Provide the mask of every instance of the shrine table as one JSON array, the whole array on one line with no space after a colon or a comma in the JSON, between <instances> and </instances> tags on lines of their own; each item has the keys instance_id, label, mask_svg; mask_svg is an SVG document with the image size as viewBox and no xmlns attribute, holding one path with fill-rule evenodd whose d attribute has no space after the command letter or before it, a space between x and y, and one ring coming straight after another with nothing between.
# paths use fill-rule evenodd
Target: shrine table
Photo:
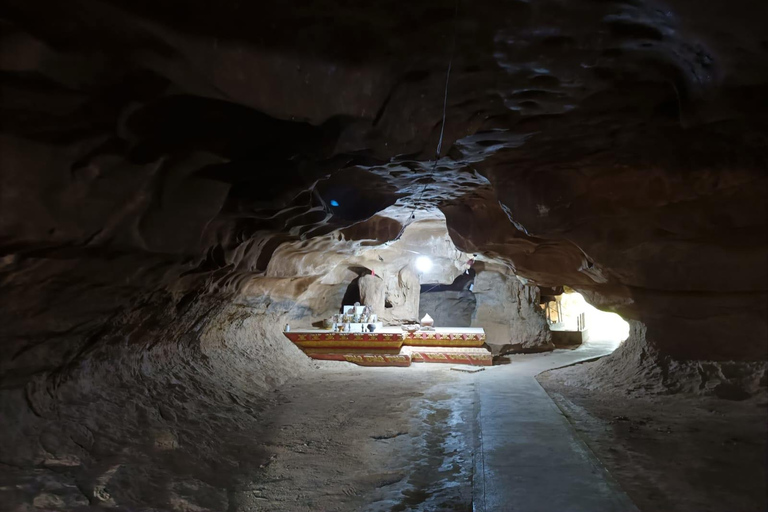
<instances>
[{"instance_id":1,"label":"shrine table","mask_svg":"<svg viewBox=\"0 0 768 512\"><path fill-rule=\"evenodd\" d=\"M334 360L351 362L363 366L410 366L411 361L482 365L490 365L492 361L491 353L482 347L485 341L485 331L481 328L455 328L445 327L427 331L406 332L399 327L384 327L372 333L354 333L315 329L301 329L285 332L285 336L295 344L311 358L322 360Z\"/></svg>"},{"instance_id":2,"label":"shrine table","mask_svg":"<svg viewBox=\"0 0 768 512\"><path fill-rule=\"evenodd\" d=\"M467 327L468 328L450 327L438 327L431 331L417 331L413 333L406 333L404 341L404 345L411 346L433 346L456 347L480 347L485 343L486 337L484 329Z\"/></svg>"}]
</instances>

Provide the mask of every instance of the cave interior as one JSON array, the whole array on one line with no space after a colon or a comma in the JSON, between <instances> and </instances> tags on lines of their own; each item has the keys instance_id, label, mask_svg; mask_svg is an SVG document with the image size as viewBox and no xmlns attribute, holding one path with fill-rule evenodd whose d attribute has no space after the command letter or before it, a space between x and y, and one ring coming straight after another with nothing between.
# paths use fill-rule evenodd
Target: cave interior
<instances>
[{"instance_id":1,"label":"cave interior","mask_svg":"<svg viewBox=\"0 0 768 512\"><path fill-rule=\"evenodd\" d=\"M240 511L567 510L590 512L758 512L767 510L768 356L768 3L761 0L566 0L362 2L148 0L2 0L0 15L0 510ZM467 369L438 364L383 368L309 357L284 331L324 328L324 321L354 302L375 304L379 321L396 332L430 314L436 326L483 330L488 367ZM416 267L417 257L429 257L429 269Z\"/></svg>"}]
</instances>

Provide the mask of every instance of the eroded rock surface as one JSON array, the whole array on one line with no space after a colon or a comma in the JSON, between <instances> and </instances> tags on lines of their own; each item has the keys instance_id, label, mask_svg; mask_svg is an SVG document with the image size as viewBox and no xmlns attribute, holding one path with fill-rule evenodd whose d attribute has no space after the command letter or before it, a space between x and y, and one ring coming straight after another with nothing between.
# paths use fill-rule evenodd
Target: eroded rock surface
<instances>
[{"instance_id":1,"label":"eroded rock surface","mask_svg":"<svg viewBox=\"0 0 768 512\"><path fill-rule=\"evenodd\" d=\"M630 321L630 336L611 356L593 363L566 368L557 371L558 378L567 386L574 386L586 389L599 389L624 396L633 396L679 394L712 396L730 400L742 400L752 397L764 400L768 393L768 365L765 361L743 362L729 361L725 362L696 360L684 361L677 360L657 350L646 327L637 321Z\"/></svg>"},{"instance_id":2,"label":"eroded rock surface","mask_svg":"<svg viewBox=\"0 0 768 512\"><path fill-rule=\"evenodd\" d=\"M477 271L475 279L474 291L477 302L477 306L472 318L472 326L482 326L486 331L488 342L495 353L536 352L551 350L555 347L551 340L552 336L543 311L539 306L538 288L524 285L516 276L497 267L490 266Z\"/></svg>"},{"instance_id":3,"label":"eroded rock surface","mask_svg":"<svg viewBox=\"0 0 768 512\"><path fill-rule=\"evenodd\" d=\"M361 299L360 302L363 305L369 306L375 315L384 315L385 311L386 297L386 286L384 282L381 278L374 275L365 275L360 277L358 284Z\"/></svg>"},{"instance_id":4,"label":"eroded rock surface","mask_svg":"<svg viewBox=\"0 0 768 512\"><path fill-rule=\"evenodd\" d=\"M336 311L360 266L383 277L390 306L382 316L392 321L417 319L420 284L438 279L414 274L405 259L446 243L435 263L443 284L451 283L475 252L502 272L478 276L478 305L500 303L500 290L518 297L517 274L531 287L571 285L595 305L633 320L645 335L600 365L589 379L609 385L611 375L650 387L661 370L667 383L703 372L734 388L704 383L703 390L750 394L766 385L759 372L768 352L768 266L766 146L768 63L765 38L768 3L761 1L576 2L572 1L461 3L454 23L454 3L297 3L189 2L8 0L2 5L0 167L0 380L4 481L16 483L0 501L56 509L85 504L223 510L228 496L217 475L239 464L239 438L216 439L217 432L259 432L249 409L268 399L270 389L313 367L279 333L285 323L308 326ZM541 328L512 333L490 309L484 318L506 346L548 346ZM436 222L435 208L445 215L450 238L429 229L403 230L412 221ZM535 302L526 290L524 300L507 304L539 324L524 308ZM446 66L453 57L445 122L442 126ZM186 467L201 467L182 482L165 478ZM443 151L432 162L441 133ZM687 391L688 384L662 389Z\"/></svg>"}]
</instances>

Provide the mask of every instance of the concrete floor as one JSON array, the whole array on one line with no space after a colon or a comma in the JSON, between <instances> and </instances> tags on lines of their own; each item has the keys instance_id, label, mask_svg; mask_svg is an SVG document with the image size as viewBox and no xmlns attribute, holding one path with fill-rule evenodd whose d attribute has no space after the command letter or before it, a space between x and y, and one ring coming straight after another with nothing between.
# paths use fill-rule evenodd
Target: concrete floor
<instances>
[{"instance_id":1,"label":"concrete floor","mask_svg":"<svg viewBox=\"0 0 768 512\"><path fill-rule=\"evenodd\" d=\"M320 373L286 387L276 397L282 404L269 414L269 435L264 445L268 462L248 489L237 494L230 509L246 512L348 511L393 512L473 511L478 512L634 512L638 510L602 467L534 377L543 371L612 353L616 344L591 342L575 350L557 350L550 353L512 356L510 363L486 368L478 373L451 372L451 365L415 364L408 368L363 368L344 363L324 363Z\"/></svg>"},{"instance_id":2,"label":"concrete floor","mask_svg":"<svg viewBox=\"0 0 768 512\"><path fill-rule=\"evenodd\" d=\"M540 372L601 356L613 351L616 343L592 341L573 351L558 350L552 353L513 357L511 364L492 367L475 375L476 440L473 503L475 512L637 512L637 508L604 469L594 455L578 437L564 416L535 379Z\"/></svg>"}]
</instances>

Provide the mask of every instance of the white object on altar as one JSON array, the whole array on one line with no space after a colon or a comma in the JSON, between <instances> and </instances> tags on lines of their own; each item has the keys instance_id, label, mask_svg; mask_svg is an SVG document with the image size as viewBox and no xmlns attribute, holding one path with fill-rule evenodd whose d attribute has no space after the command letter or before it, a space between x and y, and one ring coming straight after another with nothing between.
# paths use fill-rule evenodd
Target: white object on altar
<instances>
[{"instance_id":1,"label":"white object on altar","mask_svg":"<svg viewBox=\"0 0 768 512\"><path fill-rule=\"evenodd\" d=\"M359 306L345 305L342 310L344 314L348 314L352 311L352 314L361 315L363 314L365 307L366 306Z\"/></svg>"}]
</instances>

